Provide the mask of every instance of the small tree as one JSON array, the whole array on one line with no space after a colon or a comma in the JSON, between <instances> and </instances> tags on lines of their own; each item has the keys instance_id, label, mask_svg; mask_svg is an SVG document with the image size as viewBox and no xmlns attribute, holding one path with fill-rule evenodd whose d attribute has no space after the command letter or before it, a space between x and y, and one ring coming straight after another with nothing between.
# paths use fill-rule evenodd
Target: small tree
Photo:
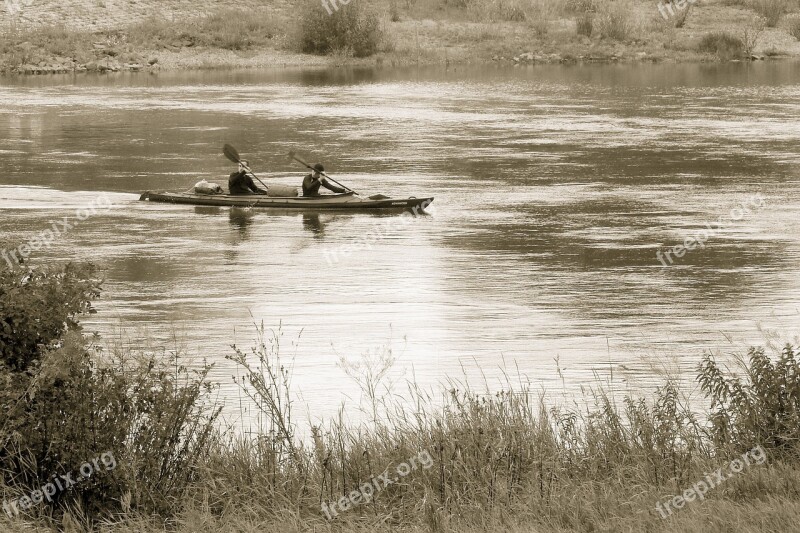
<instances>
[{"instance_id":1,"label":"small tree","mask_svg":"<svg viewBox=\"0 0 800 533\"><path fill-rule=\"evenodd\" d=\"M767 24L766 20L762 17L758 17L757 19L745 25L742 30L741 39L744 46L744 51L747 56L752 55L760 36L763 32Z\"/></svg>"}]
</instances>

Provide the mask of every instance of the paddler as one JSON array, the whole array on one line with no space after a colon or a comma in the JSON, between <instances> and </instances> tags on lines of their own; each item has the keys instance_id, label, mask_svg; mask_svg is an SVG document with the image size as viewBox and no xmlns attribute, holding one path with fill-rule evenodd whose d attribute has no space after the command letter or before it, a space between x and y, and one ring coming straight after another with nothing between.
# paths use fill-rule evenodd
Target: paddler
<instances>
[{"instance_id":1,"label":"paddler","mask_svg":"<svg viewBox=\"0 0 800 533\"><path fill-rule=\"evenodd\" d=\"M319 196L320 187L324 187L333 192L338 193L345 193L346 189L338 187L330 183L322 174L324 171L324 166L318 162L313 168L312 173L304 177L302 184L303 196Z\"/></svg>"},{"instance_id":2,"label":"paddler","mask_svg":"<svg viewBox=\"0 0 800 533\"><path fill-rule=\"evenodd\" d=\"M231 195L240 195L257 194L266 195L267 191L257 187L249 174L249 162L243 159L239 164L238 171L231 174L229 178L229 190Z\"/></svg>"}]
</instances>

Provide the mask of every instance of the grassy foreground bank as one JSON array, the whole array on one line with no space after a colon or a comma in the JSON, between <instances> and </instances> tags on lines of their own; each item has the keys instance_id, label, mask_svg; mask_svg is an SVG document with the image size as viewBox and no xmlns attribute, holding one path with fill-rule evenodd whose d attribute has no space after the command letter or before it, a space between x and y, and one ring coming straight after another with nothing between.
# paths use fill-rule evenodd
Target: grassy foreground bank
<instances>
[{"instance_id":1,"label":"grassy foreground bank","mask_svg":"<svg viewBox=\"0 0 800 533\"><path fill-rule=\"evenodd\" d=\"M317 65L362 64L396 65L495 61L517 63L600 61L721 60L800 56L800 6L797 0L676 0L669 4L657 0L352 0L346 5L337 0L272 0L267 3L254 0L227 1L224 8L216 1L92 0L64 3L52 0L18 1L19 10L8 13L0 26L0 72L27 73Z\"/></svg>"},{"instance_id":2,"label":"grassy foreground bank","mask_svg":"<svg viewBox=\"0 0 800 533\"><path fill-rule=\"evenodd\" d=\"M234 436L218 422L219 407L207 371L189 372L174 355L125 350L104 352L82 333L78 319L101 293L96 271L90 266L69 265L64 268L0 270L0 467L4 510L0 518L2 531L97 531L154 532L375 531L385 529L415 532L482 531L588 532L593 531L747 532L792 530L800 514L800 362L792 345L770 356L761 349L751 349L736 377L708 355L698 362L697 377L707 411L691 411L674 383L667 381L649 398L616 398L599 388L589 409L548 405L524 382L497 393L483 393L454 382L433 396L410 385L404 403L381 393L381 378L392 357L380 357L357 374L366 400L362 407L370 423L355 427L336 419L311 428L309 439L300 438L292 417L290 376L280 359L275 339L264 338L254 350L232 350L229 356L240 368L242 392L261 413L258 434ZM55 490L55 477L73 473L72 487ZM76 476L103 453L104 460L84 479Z\"/></svg>"}]
</instances>

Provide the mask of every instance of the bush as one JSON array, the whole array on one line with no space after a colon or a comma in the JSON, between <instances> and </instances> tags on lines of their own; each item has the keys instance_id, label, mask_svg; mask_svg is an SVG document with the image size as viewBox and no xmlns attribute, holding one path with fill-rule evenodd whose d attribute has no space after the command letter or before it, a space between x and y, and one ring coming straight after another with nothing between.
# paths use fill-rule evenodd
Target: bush
<instances>
[{"instance_id":1,"label":"bush","mask_svg":"<svg viewBox=\"0 0 800 533\"><path fill-rule=\"evenodd\" d=\"M773 452L796 459L800 450L800 363L797 359L798 352L788 344L773 364L762 348L751 348L748 354L749 364L745 365L746 379L734 376L726 377L712 356L706 356L699 368L698 380L704 393L711 399L712 410L711 419L715 444L722 446L734 445L741 449L748 449L760 445Z\"/></svg>"},{"instance_id":2,"label":"bush","mask_svg":"<svg viewBox=\"0 0 800 533\"><path fill-rule=\"evenodd\" d=\"M145 513L171 514L195 474L194 466L206 450L218 410L207 411L204 401L208 368L194 375L177 365L177 355L157 359L155 355L136 357L130 354L105 356L81 334L76 315L91 309L90 302L99 292L99 284L93 280L94 268L69 265L62 270L32 271L4 271L0 277L0 293L4 314L3 363L0 367L0 473L5 481L2 488L5 501L17 500L48 484L56 475L71 474L76 483L70 490L58 491L27 514L56 515L70 508L72 514L79 512L87 523L99 515L109 516L121 500ZM105 460L88 479L79 479L79 468L109 452L114 468Z\"/></svg>"},{"instance_id":3,"label":"bush","mask_svg":"<svg viewBox=\"0 0 800 533\"><path fill-rule=\"evenodd\" d=\"M743 57L745 50L745 45L742 40L726 32L714 32L704 35L698 44L697 49L700 52L714 54L719 58L725 60Z\"/></svg>"},{"instance_id":4,"label":"bush","mask_svg":"<svg viewBox=\"0 0 800 533\"><path fill-rule=\"evenodd\" d=\"M800 40L800 17L794 16L787 19L787 30L789 34L793 36L796 40Z\"/></svg>"},{"instance_id":5,"label":"bush","mask_svg":"<svg viewBox=\"0 0 800 533\"><path fill-rule=\"evenodd\" d=\"M99 283L91 279L95 275L94 267L69 264L65 268L35 271L11 270L0 270L0 361L13 372L26 371L30 365L41 358L47 350L57 344L68 331L79 331L76 315L92 311L91 301L100 294Z\"/></svg>"},{"instance_id":6,"label":"bush","mask_svg":"<svg viewBox=\"0 0 800 533\"><path fill-rule=\"evenodd\" d=\"M765 18L767 27L775 27L782 16L787 12L788 8L786 0L752 0L751 7L761 16Z\"/></svg>"},{"instance_id":7,"label":"bush","mask_svg":"<svg viewBox=\"0 0 800 533\"><path fill-rule=\"evenodd\" d=\"M324 55L339 53L356 57L367 57L377 52L381 37L379 21L374 11L364 5L364 0L352 0L346 5L337 5L338 9L330 7L330 14L319 0L309 0L305 5L305 12L301 14L301 48L303 52Z\"/></svg>"},{"instance_id":8,"label":"bush","mask_svg":"<svg viewBox=\"0 0 800 533\"><path fill-rule=\"evenodd\" d=\"M633 16L633 8L629 3L623 2L619 2L611 4L606 4L605 8L599 11L595 23L598 33L603 37L619 41L625 41L629 40L635 36L636 26Z\"/></svg>"}]
</instances>

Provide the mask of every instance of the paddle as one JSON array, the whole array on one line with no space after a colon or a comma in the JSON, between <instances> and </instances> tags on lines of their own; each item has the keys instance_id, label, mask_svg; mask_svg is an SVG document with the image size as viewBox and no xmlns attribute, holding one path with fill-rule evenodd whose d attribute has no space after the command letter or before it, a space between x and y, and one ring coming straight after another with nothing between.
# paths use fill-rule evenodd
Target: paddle
<instances>
[{"instance_id":1,"label":"paddle","mask_svg":"<svg viewBox=\"0 0 800 533\"><path fill-rule=\"evenodd\" d=\"M247 164L243 164L238 152L234 147L229 144L225 144L223 148L223 153L227 159L231 161L242 165L248 173L249 172L260 183L267 189L270 188L260 180L251 170Z\"/></svg>"},{"instance_id":2,"label":"paddle","mask_svg":"<svg viewBox=\"0 0 800 533\"><path fill-rule=\"evenodd\" d=\"M293 159L312 171L315 171L315 169L307 163L300 159L296 155L294 151L289 152L289 158ZM357 192L342 184L331 177L324 172L320 172L321 175L332 181L341 187L354 193L354 194L358 194Z\"/></svg>"}]
</instances>

